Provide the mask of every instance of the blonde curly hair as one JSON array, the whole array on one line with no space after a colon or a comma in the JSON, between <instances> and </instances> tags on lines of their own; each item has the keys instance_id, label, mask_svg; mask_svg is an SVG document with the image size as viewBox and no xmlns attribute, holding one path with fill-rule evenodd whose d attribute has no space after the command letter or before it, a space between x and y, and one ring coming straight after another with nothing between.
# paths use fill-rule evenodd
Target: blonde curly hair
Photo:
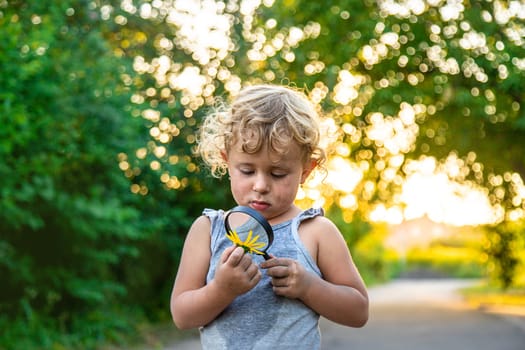
<instances>
[{"instance_id":1,"label":"blonde curly hair","mask_svg":"<svg viewBox=\"0 0 525 350\"><path fill-rule=\"evenodd\" d=\"M297 89L278 85L263 84L250 86L241 91L229 108L223 104L218 105L213 113L209 114L203 122L198 140L197 151L211 170L212 175L219 178L227 173L227 164L223 155L228 153L233 145L240 141L243 152L255 154L265 147L281 155L286 153L291 143L295 142L301 149L301 159L305 164L311 160L315 160L318 166L324 163L326 156L324 151L320 146L320 130L318 113L305 94Z\"/></svg>"}]
</instances>

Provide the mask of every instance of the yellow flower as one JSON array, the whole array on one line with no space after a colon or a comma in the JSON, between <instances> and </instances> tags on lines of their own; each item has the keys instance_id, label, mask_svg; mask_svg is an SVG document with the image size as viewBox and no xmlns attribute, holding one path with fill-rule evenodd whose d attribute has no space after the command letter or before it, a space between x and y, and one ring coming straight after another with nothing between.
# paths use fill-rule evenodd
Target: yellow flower
<instances>
[{"instance_id":1,"label":"yellow flower","mask_svg":"<svg viewBox=\"0 0 525 350\"><path fill-rule=\"evenodd\" d=\"M231 231L227 232L226 236L237 246L243 248L245 252L258 254L259 255L264 255L264 252L258 250L265 247L266 243L262 242L258 242L259 235L252 238L252 234L254 233L250 230L247 237L245 241L241 240L236 231Z\"/></svg>"}]
</instances>

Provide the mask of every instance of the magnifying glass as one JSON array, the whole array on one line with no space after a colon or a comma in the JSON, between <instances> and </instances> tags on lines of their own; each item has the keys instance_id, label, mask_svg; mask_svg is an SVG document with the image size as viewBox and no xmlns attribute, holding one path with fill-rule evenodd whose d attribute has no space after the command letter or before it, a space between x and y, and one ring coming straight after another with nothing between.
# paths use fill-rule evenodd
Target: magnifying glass
<instances>
[{"instance_id":1,"label":"magnifying glass","mask_svg":"<svg viewBox=\"0 0 525 350\"><path fill-rule=\"evenodd\" d=\"M272 243L274 236L273 231L271 226L265 218L255 210L246 206L238 206L233 208L226 214L225 223L226 235L234 244L243 248L245 252L261 255L267 260L271 258L266 252Z\"/></svg>"}]
</instances>

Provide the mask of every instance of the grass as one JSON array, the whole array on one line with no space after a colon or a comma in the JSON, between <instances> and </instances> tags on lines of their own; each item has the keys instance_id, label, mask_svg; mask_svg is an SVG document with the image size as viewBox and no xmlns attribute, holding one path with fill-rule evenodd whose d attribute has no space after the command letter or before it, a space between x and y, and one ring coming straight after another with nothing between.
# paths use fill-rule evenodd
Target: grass
<instances>
[{"instance_id":1,"label":"grass","mask_svg":"<svg viewBox=\"0 0 525 350\"><path fill-rule=\"evenodd\" d=\"M498 287L489 285L487 282L479 285L463 289L461 292L466 301L472 306L480 308L503 307L511 307L522 308L525 313L525 286L514 287L504 290Z\"/></svg>"},{"instance_id":2,"label":"grass","mask_svg":"<svg viewBox=\"0 0 525 350\"><path fill-rule=\"evenodd\" d=\"M458 242L442 241L433 244L423 249L412 249L407 255L407 268L416 268L429 269L433 271L442 273L448 276L458 278L480 278L480 284L464 289L460 291L466 302L474 308L490 310L514 310L521 315L525 315L525 264L521 263L515 273L515 277L513 286L505 290L498 286L487 277L487 263L476 242L459 242L459 244L452 244ZM521 261L525 261L522 257Z\"/></svg>"}]
</instances>

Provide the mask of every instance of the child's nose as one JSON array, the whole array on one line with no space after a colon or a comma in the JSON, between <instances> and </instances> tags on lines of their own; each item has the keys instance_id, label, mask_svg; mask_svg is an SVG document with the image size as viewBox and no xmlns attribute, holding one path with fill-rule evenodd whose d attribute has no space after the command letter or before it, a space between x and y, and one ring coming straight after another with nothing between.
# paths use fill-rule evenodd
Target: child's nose
<instances>
[{"instance_id":1,"label":"child's nose","mask_svg":"<svg viewBox=\"0 0 525 350\"><path fill-rule=\"evenodd\" d=\"M253 190L256 192L260 193L264 193L268 191L269 187L269 183L267 178L263 175L258 175L260 176L257 176L253 185Z\"/></svg>"}]
</instances>

